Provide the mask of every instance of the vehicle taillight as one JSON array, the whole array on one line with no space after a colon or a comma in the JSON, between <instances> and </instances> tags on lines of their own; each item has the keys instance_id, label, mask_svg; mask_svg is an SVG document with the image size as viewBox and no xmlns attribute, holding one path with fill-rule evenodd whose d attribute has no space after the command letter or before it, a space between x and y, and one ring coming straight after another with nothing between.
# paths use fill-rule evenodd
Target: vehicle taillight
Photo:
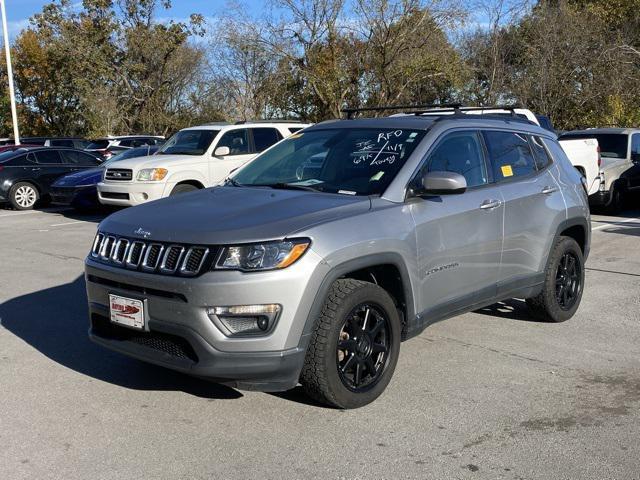
<instances>
[{"instance_id":1,"label":"vehicle taillight","mask_svg":"<svg viewBox=\"0 0 640 480\"><path fill-rule=\"evenodd\" d=\"M2 171L4 167L1 165L0 166L0 171Z\"/></svg>"},{"instance_id":2,"label":"vehicle taillight","mask_svg":"<svg viewBox=\"0 0 640 480\"><path fill-rule=\"evenodd\" d=\"M599 144L597 147L598 160L597 165L598 163L598 167L600 167L602 162L601 157L601 150Z\"/></svg>"}]
</instances>

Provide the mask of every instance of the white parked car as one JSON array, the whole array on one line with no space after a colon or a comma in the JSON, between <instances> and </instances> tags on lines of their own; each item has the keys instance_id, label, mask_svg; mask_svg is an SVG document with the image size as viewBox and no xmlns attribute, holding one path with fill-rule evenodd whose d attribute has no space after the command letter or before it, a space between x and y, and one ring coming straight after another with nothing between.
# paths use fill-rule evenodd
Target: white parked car
<instances>
[{"instance_id":1,"label":"white parked car","mask_svg":"<svg viewBox=\"0 0 640 480\"><path fill-rule=\"evenodd\" d=\"M597 138L582 138L569 140L560 139L559 143L572 164L586 180L586 186L589 196L597 193L601 183L600 172L601 159ZM514 115L527 119L533 123L555 133L555 131L549 118L543 115L536 115L531 110L523 108L488 107L452 107L428 109L418 113L422 115L440 115L444 113L453 114L457 111L461 111L466 114L493 115L505 116Z\"/></svg>"},{"instance_id":2,"label":"white parked car","mask_svg":"<svg viewBox=\"0 0 640 480\"><path fill-rule=\"evenodd\" d=\"M101 203L110 205L131 206L177 194L212 186L222 181L234 170L251 160L260 153L279 141L304 128L309 125L290 121L284 122L271 121L267 122L239 122L235 124L217 123L188 128L181 130L171 137L153 156L136 158L122 161L105 171L103 181L98 184L98 198Z\"/></svg>"}]
</instances>

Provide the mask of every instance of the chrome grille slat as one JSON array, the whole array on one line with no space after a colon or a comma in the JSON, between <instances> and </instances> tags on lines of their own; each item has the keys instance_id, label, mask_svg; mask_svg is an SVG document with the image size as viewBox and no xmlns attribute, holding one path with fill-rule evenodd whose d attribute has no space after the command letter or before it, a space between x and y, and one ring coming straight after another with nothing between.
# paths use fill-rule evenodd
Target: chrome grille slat
<instances>
[{"instance_id":1,"label":"chrome grille slat","mask_svg":"<svg viewBox=\"0 0 640 480\"><path fill-rule=\"evenodd\" d=\"M204 247L191 247L187 252L180 268L180 273L184 275L193 276L199 273L206 259L209 249Z\"/></svg>"},{"instance_id":2,"label":"chrome grille slat","mask_svg":"<svg viewBox=\"0 0 640 480\"><path fill-rule=\"evenodd\" d=\"M155 271L159 264L161 260L163 251L165 247L163 245L156 243L150 243L147 247L142 264L142 269L146 271Z\"/></svg>"},{"instance_id":3,"label":"chrome grille slat","mask_svg":"<svg viewBox=\"0 0 640 480\"><path fill-rule=\"evenodd\" d=\"M168 275L188 276L192 277L201 274L210 254L210 247L175 244L166 244L110 235L102 232L98 232L92 245L89 256L95 260L112 266L149 273Z\"/></svg>"},{"instance_id":4,"label":"chrome grille slat","mask_svg":"<svg viewBox=\"0 0 640 480\"><path fill-rule=\"evenodd\" d=\"M121 266L124 263L126 256L130 243L126 238L119 238L116 242L114 247L112 251L111 261Z\"/></svg>"},{"instance_id":5,"label":"chrome grille slat","mask_svg":"<svg viewBox=\"0 0 640 480\"><path fill-rule=\"evenodd\" d=\"M171 245L167 247L160 266L160 271L163 273L174 273L177 269L179 265L181 259L184 253L185 247L178 245Z\"/></svg>"},{"instance_id":6,"label":"chrome grille slat","mask_svg":"<svg viewBox=\"0 0 640 480\"><path fill-rule=\"evenodd\" d=\"M110 259L113 247L114 247L116 239L114 236L107 236L102 243L100 254L100 258L107 261Z\"/></svg>"},{"instance_id":7,"label":"chrome grille slat","mask_svg":"<svg viewBox=\"0 0 640 480\"><path fill-rule=\"evenodd\" d=\"M133 241L130 246L129 251L126 258L126 267L136 269L139 267L142 260L146 245L143 241Z\"/></svg>"}]
</instances>

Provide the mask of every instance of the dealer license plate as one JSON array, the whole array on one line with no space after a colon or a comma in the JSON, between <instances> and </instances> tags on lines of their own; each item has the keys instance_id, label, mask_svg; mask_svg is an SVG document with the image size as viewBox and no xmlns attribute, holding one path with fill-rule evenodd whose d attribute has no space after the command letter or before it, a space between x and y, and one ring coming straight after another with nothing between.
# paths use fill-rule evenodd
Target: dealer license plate
<instances>
[{"instance_id":1,"label":"dealer license plate","mask_svg":"<svg viewBox=\"0 0 640 480\"><path fill-rule=\"evenodd\" d=\"M114 323L132 328L143 330L145 326L144 313L144 306L143 301L120 296L112 294L109 295L110 305L110 320Z\"/></svg>"}]
</instances>

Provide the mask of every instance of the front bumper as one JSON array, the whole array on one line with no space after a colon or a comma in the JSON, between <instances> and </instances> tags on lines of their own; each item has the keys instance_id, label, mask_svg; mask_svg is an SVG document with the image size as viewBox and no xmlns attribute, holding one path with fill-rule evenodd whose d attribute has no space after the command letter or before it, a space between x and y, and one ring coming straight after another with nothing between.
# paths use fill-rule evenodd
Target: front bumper
<instances>
[{"instance_id":1,"label":"front bumper","mask_svg":"<svg viewBox=\"0 0 640 480\"><path fill-rule=\"evenodd\" d=\"M93 186L69 187L51 187L49 193L53 203L56 204L80 206L98 206L96 187L92 185Z\"/></svg>"},{"instance_id":2,"label":"front bumper","mask_svg":"<svg viewBox=\"0 0 640 480\"><path fill-rule=\"evenodd\" d=\"M303 333L313 302L329 267L311 250L290 268L278 271L246 273L231 271L213 271L194 278L187 278L130 271L101 264L90 259L86 260L86 282L91 324L89 333L92 340L106 347L136 358L196 376L206 377L243 388L267 391L286 390L296 385L302 365L308 339ZM221 306L267 304L276 302L282 306L282 311L274 328L265 336L243 337L227 337L206 314L207 307ZM110 324L108 306L110 293L145 301L147 331L141 332Z\"/></svg>"},{"instance_id":3,"label":"front bumper","mask_svg":"<svg viewBox=\"0 0 640 480\"><path fill-rule=\"evenodd\" d=\"M166 184L163 182L153 183L155 182L100 182L97 187L99 200L101 204L123 206L135 206L146 202L163 198Z\"/></svg>"}]
</instances>

